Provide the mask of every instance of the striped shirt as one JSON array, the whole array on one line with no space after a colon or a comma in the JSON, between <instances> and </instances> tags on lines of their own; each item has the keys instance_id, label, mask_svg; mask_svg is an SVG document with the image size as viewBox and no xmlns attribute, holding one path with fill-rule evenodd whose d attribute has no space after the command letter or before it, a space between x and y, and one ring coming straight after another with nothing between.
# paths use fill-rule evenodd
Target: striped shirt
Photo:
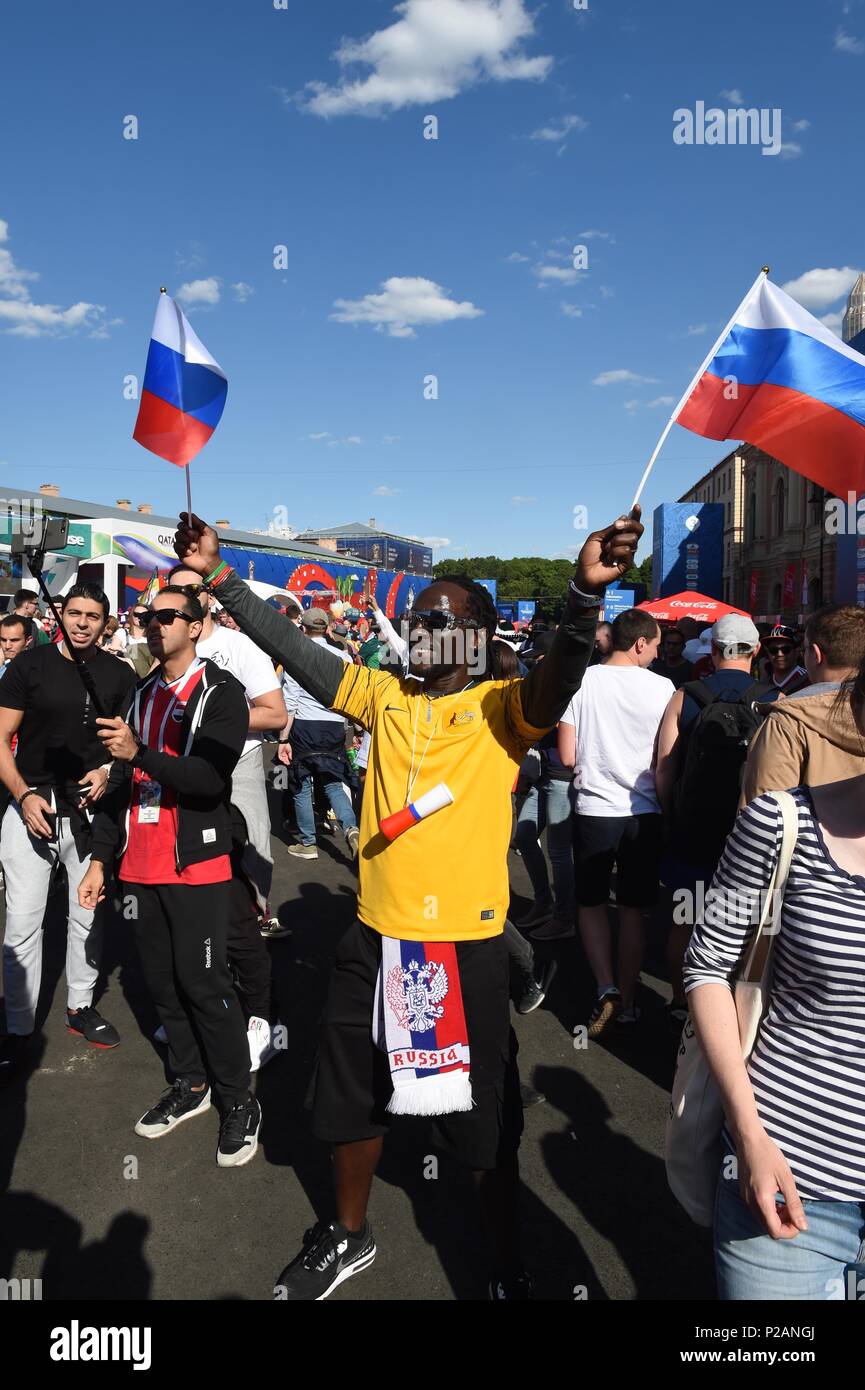
<instances>
[{"instance_id":1,"label":"striped shirt","mask_svg":"<svg viewBox=\"0 0 865 1390\"><path fill-rule=\"evenodd\" d=\"M806 787L793 791L798 808L799 833L783 903L780 931L772 947L772 983L768 1004L748 1066L761 1124L785 1155L802 1198L859 1202L865 1200L865 879L842 870L829 855ZM684 977L687 990L709 983L732 984L745 958L780 849L782 829L781 813L771 795L762 795L741 811L712 884L712 902L694 931L686 957Z\"/></svg>"}]
</instances>

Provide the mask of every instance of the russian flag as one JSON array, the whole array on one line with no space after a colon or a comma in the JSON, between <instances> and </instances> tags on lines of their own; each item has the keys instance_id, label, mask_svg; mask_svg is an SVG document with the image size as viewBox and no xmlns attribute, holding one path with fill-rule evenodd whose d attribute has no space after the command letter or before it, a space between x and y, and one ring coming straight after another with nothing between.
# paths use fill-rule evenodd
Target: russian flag
<instances>
[{"instance_id":1,"label":"russian flag","mask_svg":"<svg viewBox=\"0 0 865 1390\"><path fill-rule=\"evenodd\" d=\"M672 418L696 434L719 440L738 439L754 444L835 495L865 491L865 357L845 343L762 274L756 282Z\"/></svg>"},{"instance_id":2,"label":"russian flag","mask_svg":"<svg viewBox=\"0 0 865 1390\"><path fill-rule=\"evenodd\" d=\"M133 437L148 450L179 466L185 466L207 443L222 416L227 394L227 380L224 372L199 339L176 302L163 291L160 296L149 347L139 410Z\"/></svg>"}]
</instances>

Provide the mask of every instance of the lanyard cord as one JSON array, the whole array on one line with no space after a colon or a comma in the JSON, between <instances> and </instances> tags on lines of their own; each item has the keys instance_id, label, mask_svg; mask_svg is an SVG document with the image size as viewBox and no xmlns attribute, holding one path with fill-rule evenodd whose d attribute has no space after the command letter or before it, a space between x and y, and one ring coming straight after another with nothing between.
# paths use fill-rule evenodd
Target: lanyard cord
<instances>
[{"instance_id":1,"label":"lanyard cord","mask_svg":"<svg viewBox=\"0 0 865 1390\"><path fill-rule=\"evenodd\" d=\"M414 769L414 763L416 747L416 740L420 708L420 699L418 699L414 724L412 747L411 762L404 806L410 805L412 792L420 773L425 755L435 731L435 724L431 729L420 758L416 773ZM461 694L475 684L474 678L461 691L453 693ZM431 714L431 699L427 696L430 706Z\"/></svg>"},{"instance_id":2,"label":"lanyard cord","mask_svg":"<svg viewBox=\"0 0 865 1390\"><path fill-rule=\"evenodd\" d=\"M414 764L416 744L416 739L421 701L418 699L414 724L412 747L411 762L404 806L409 806L413 789L421 770L424 758L435 731L435 724L431 729L420 758L416 773L414 769Z\"/></svg>"}]
</instances>

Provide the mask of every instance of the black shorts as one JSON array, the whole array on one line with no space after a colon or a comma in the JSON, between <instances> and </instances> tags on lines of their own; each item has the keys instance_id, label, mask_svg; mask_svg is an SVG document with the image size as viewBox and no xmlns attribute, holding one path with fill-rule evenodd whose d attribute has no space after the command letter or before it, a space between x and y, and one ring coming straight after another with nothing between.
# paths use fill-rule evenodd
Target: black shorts
<instances>
[{"instance_id":1,"label":"black shorts","mask_svg":"<svg viewBox=\"0 0 865 1390\"><path fill-rule=\"evenodd\" d=\"M433 1121L439 1146L472 1170L492 1170L517 1154L523 1125L517 1062L517 1041L510 1022L509 959L503 934L482 941L458 943L456 948L471 1059L470 1077L474 1104L472 1110L439 1117ZM351 1142L381 1136L386 1132L392 1117L385 1112L393 1088L386 1054L374 1044L371 1031L374 993L381 957L381 936L357 920L346 932L339 945L330 980L322 1025L313 1109L313 1130L318 1138L332 1143Z\"/></svg>"},{"instance_id":2,"label":"black shorts","mask_svg":"<svg viewBox=\"0 0 865 1390\"><path fill-rule=\"evenodd\" d=\"M593 907L608 902L614 867L617 875L616 902L625 907L650 908L657 904L660 866L663 849L663 817L656 812L626 817L574 816L574 851L577 900L580 906Z\"/></svg>"}]
</instances>

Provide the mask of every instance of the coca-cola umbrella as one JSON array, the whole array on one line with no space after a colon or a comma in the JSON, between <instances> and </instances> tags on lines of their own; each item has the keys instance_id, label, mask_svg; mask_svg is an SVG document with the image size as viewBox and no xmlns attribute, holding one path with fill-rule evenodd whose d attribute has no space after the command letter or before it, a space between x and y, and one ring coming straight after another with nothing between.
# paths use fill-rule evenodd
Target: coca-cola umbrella
<instances>
[{"instance_id":1,"label":"coca-cola umbrella","mask_svg":"<svg viewBox=\"0 0 865 1390\"><path fill-rule=\"evenodd\" d=\"M647 612L660 621L676 622L684 618L691 618L700 623L710 625L727 614L739 614L750 616L741 609L711 598L694 591L684 591L671 596L644 602L637 607Z\"/></svg>"}]
</instances>

